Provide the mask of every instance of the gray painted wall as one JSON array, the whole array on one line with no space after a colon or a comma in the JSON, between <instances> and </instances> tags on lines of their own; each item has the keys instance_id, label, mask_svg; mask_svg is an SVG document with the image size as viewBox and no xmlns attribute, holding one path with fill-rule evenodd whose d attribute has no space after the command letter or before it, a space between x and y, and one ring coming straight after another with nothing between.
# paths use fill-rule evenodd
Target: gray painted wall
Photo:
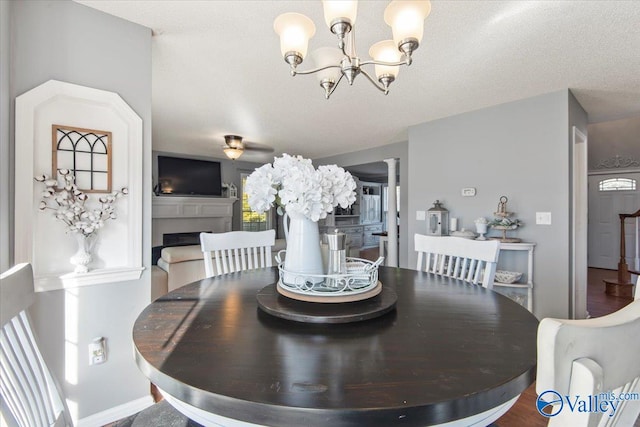
<instances>
[{"instance_id":1,"label":"gray painted wall","mask_svg":"<svg viewBox=\"0 0 640 427\"><path fill-rule=\"evenodd\" d=\"M509 197L508 207L525 225L513 234L527 242L536 242L534 280L534 312L540 318L547 316L567 317L569 313L569 279L570 185L569 108L569 91L557 92L454 116L414 126L409 129L408 156L408 234L425 233L427 223L415 220L415 212L430 209L434 200L439 199L454 217L459 218L459 227L474 229L473 221L480 216L491 218L502 195ZM552 212L552 225L535 225L535 212ZM476 197L461 197L463 187L476 187ZM412 241L408 243L409 264L414 266L416 259ZM522 266L522 262L503 256L508 264ZM586 126L586 115L579 120Z\"/></svg>"},{"instance_id":2,"label":"gray painted wall","mask_svg":"<svg viewBox=\"0 0 640 427\"><path fill-rule=\"evenodd\" d=\"M73 2L57 1L11 2L12 37L10 99L11 105L17 96L51 79L117 92L143 120L143 163L139 166L143 179L143 260L146 268L140 280L40 293L31 313L45 358L60 381L70 402L70 410L80 419L148 395L149 383L134 364L131 338L132 324L139 313L150 301L151 149L151 30ZM96 336L107 337L108 361L103 365L88 366L88 343ZM3 207L1 249L11 254L13 249L9 235L5 234L7 213ZM6 5L2 4L3 43L2 64L7 63L4 46ZM2 178L1 196L13 194L13 185ZM3 118L2 166L5 171L5 123ZM12 224L13 202L11 197L8 224ZM14 130L10 134L9 148L13 148ZM3 94L2 105L6 106L7 100ZM12 154L8 163L14 163Z\"/></svg>"},{"instance_id":3,"label":"gray painted wall","mask_svg":"<svg viewBox=\"0 0 640 427\"><path fill-rule=\"evenodd\" d=\"M390 158L398 158L397 168L400 178L399 182L400 186L400 204L399 267L409 267L408 260L409 256L408 251L408 236L414 234L408 234L408 203L410 189L408 161L408 142L401 142L345 154L317 159L313 160L314 166L330 164L336 164L343 167L359 165L377 162ZM411 265L415 266L415 259Z\"/></svg>"},{"instance_id":4,"label":"gray painted wall","mask_svg":"<svg viewBox=\"0 0 640 427\"><path fill-rule=\"evenodd\" d=\"M623 119L592 124L588 125L588 146L590 171L602 169L597 167L602 161L610 159L617 155L624 157L630 157L640 163L640 116Z\"/></svg>"}]
</instances>

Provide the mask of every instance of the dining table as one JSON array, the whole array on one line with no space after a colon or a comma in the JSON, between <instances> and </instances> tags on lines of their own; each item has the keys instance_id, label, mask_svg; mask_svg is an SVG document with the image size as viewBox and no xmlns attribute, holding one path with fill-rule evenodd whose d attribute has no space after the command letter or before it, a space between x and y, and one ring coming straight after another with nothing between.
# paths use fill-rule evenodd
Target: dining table
<instances>
[{"instance_id":1,"label":"dining table","mask_svg":"<svg viewBox=\"0 0 640 427\"><path fill-rule=\"evenodd\" d=\"M185 285L155 300L143 310L134 323L132 336L136 363L146 377L158 387L166 400L190 419L205 426L333 427L352 426L486 426L502 415L535 380L537 319L526 308L491 290L459 280L410 269L380 266L377 275L384 291L368 300L342 303L297 301L273 291L279 278L277 267L242 271L208 278ZM288 318L270 312L259 300L266 295L271 303L301 310L307 315ZM378 302L382 298L388 299L385 309L366 316L345 319L344 314Z\"/></svg>"}]
</instances>

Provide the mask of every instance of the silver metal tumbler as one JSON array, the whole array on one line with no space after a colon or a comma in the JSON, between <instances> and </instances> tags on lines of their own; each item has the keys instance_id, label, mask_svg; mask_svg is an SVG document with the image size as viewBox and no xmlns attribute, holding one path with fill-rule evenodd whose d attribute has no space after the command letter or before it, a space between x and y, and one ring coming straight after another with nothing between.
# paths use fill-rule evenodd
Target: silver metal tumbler
<instances>
[{"instance_id":1,"label":"silver metal tumbler","mask_svg":"<svg viewBox=\"0 0 640 427\"><path fill-rule=\"evenodd\" d=\"M347 274L346 259L346 234L337 229L332 233L326 234L326 238L328 246L328 259L327 274L330 275ZM338 287L343 285L335 278L330 278L327 282L328 286Z\"/></svg>"}]
</instances>

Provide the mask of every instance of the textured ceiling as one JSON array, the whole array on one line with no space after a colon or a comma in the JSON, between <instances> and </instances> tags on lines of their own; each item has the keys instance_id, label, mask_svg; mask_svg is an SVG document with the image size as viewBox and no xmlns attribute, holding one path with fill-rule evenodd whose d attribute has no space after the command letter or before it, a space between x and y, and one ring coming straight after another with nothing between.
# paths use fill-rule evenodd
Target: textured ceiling
<instances>
[{"instance_id":1,"label":"textured ceiling","mask_svg":"<svg viewBox=\"0 0 640 427\"><path fill-rule=\"evenodd\" d=\"M278 38L273 29L273 18L287 11L304 13L316 23L316 33L308 49L335 45L335 39L324 23L321 1L109 1L81 0L83 4L153 29L153 145L156 150L222 157L223 134L242 134L246 140L273 147L276 154L287 152L317 158L406 140L408 126L502 103L569 88L587 112L591 123L640 115L640 1L433 1L431 15L427 18L422 46L415 52L413 66L402 68L387 97L377 90L361 75L351 87L343 81L330 99L326 101L314 75L290 77L288 66L281 58ZM359 5L356 34L359 57L368 58L368 48L377 41L391 38L391 29L384 24L383 13L387 1L362 1ZM243 160L265 160L256 153L243 155ZM307 60L299 68L310 68Z\"/></svg>"}]
</instances>

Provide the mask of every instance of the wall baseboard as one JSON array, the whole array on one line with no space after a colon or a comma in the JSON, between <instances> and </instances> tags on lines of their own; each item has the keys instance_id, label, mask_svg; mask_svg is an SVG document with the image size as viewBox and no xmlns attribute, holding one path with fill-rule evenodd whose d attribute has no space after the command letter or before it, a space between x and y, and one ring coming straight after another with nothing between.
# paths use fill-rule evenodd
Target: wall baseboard
<instances>
[{"instance_id":1,"label":"wall baseboard","mask_svg":"<svg viewBox=\"0 0 640 427\"><path fill-rule=\"evenodd\" d=\"M108 409L84 418L78 420L77 425L79 427L101 427L132 415L154 404L152 396L146 396Z\"/></svg>"}]
</instances>

